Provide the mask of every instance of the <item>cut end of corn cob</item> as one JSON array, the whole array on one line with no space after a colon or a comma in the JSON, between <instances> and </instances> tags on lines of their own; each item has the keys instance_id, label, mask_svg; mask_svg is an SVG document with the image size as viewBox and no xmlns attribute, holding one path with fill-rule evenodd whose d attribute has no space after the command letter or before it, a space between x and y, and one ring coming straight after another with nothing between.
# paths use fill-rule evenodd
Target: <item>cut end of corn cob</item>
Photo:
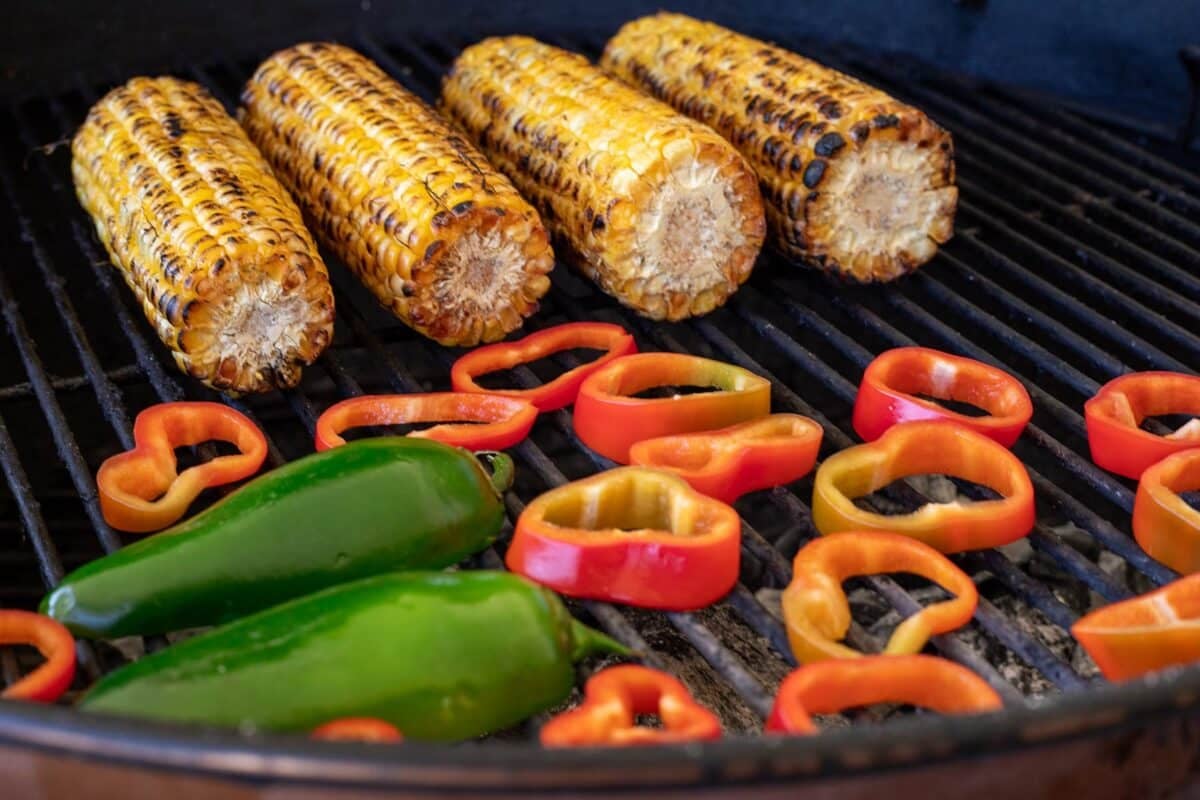
<instances>
[{"instance_id":1,"label":"cut end of corn cob","mask_svg":"<svg viewBox=\"0 0 1200 800\"><path fill-rule=\"evenodd\" d=\"M748 159L758 174L775 245L787 255L813 263L830 272L863 282L893 279L928 261L952 234L957 201L951 136L922 113L859 81L783 49L683 15L662 13L629 22L609 42L600 63L611 72L718 130Z\"/></svg>"},{"instance_id":2,"label":"cut end of corn cob","mask_svg":"<svg viewBox=\"0 0 1200 800\"><path fill-rule=\"evenodd\" d=\"M547 233L535 211L482 155L429 108L362 55L339 45L309 42L280 51L263 63L244 89L240 117L246 129L299 202L315 231L388 308L410 327L443 344L468 346L499 339L520 326L549 288L554 259Z\"/></svg>"},{"instance_id":3,"label":"cut end of corn cob","mask_svg":"<svg viewBox=\"0 0 1200 800\"><path fill-rule=\"evenodd\" d=\"M215 388L234 394L290 387L330 342L335 311L326 269L295 205L240 127L202 86L168 77L134 79L108 93L92 108L72 143L72 168L76 191L110 257L140 301L146 315L182 370Z\"/></svg>"}]
</instances>

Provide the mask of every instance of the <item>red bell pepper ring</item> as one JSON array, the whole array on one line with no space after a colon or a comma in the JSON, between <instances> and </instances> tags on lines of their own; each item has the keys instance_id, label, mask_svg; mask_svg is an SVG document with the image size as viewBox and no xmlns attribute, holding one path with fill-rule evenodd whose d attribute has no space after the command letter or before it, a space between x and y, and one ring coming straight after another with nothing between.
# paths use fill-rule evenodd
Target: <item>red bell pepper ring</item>
<instances>
[{"instance_id":1,"label":"red bell pepper ring","mask_svg":"<svg viewBox=\"0 0 1200 800\"><path fill-rule=\"evenodd\" d=\"M852 613L841 583L853 576L900 572L921 575L955 595L952 599L931 604L904 620L894 631L884 651L888 655L905 655L919 652L931 636L959 628L971 619L978 602L977 588L969 576L938 551L916 540L897 534L881 532L843 532L816 539L801 549L794 560L792 581L782 594L781 601L790 644L797 660L804 664L833 659L858 658L862 654L840 643L849 628Z\"/></svg>"},{"instance_id":2,"label":"red bell pepper ring","mask_svg":"<svg viewBox=\"0 0 1200 800\"><path fill-rule=\"evenodd\" d=\"M410 432L409 436L429 439L475 451L504 449L519 443L527 437L538 415L537 408L525 401L504 396L447 392L438 393L395 395L365 395L344 400L330 407L318 419L315 430L315 447L319 452L346 444L340 433L351 428L363 426L380 426L427 422L458 422L470 424L439 424L427 429Z\"/></svg>"},{"instance_id":3,"label":"red bell pepper ring","mask_svg":"<svg viewBox=\"0 0 1200 800\"><path fill-rule=\"evenodd\" d=\"M790 483L806 475L815 464L823 434L822 428L810 418L793 414L777 414L714 431L663 437L638 442L629 450L632 464L671 471L681 476L696 490L711 497L730 503L749 492Z\"/></svg>"},{"instance_id":4,"label":"red bell pepper ring","mask_svg":"<svg viewBox=\"0 0 1200 800\"><path fill-rule=\"evenodd\" d=\"M637 345L632 335L619 325L597 322L573 322L541 330L513 342L502 342L480 347L459 358L451 368L451 382L454 390L460 392L496 394L526 400L543 412L560 409L574 403L581 384L591 374L616 358L637 352ZM534 389L485 389L476 383L476 377L493 372L509 369L556 353L577 348L599 349L606 351L602 356L565 372L553 380Z\"/></svg>"},{"instance_id":5,"label":"red bell pepper ring","mask_svg":"<svg viewBox=\"0 0 1200 800\"><path fill-rule=\"evenodd\" d=\"M554 717L541 728L540 742L547 747L652 745L720 739L722 733L720 722L712 712L697 703L682 683L666 673L636 665L622 665L603 670L588 680L584 688L585 699L581 705ZM662 722L662 728L651 728L636 724L636 715L657 714Z\"/></svg>"},{"instance_id":6,"label":"red bell pepper ring","mask_svg":"<svg viewBox=\"0 0 1200 800\"><path fill-rule=\"evenodd\" d=\"M1187 449L1200 447L1200 421L1192 420L1169 435L1160 436L1139 428L1147 417L1174 414L1200 415L1200 376L1169 372L1141 372L1121 376L1107 383L1085 404L1084 413L1092 459L1100 467L1128 478L1138 479L1147 468L1173 454Z\"/></svg>"},{"instance_id":7,"label":"red bell pepper ring","mask_svg":"<svg viewBox=\"0 0 1200 800\"><path fill-rule=\"evenodd\" d=\"M1018 380L1004 371L975 360L924 347L901 347L884 352L869 364L863 375L857 396L853 416L853 426L863 441L874 441L896 423L925 420L951 420L991 438L1007 448L1013 445L1032 417L1033 406L1028 392ZM988 412L987 416L974 417L958 413L918 395L972 404Z\"/></svg>"},{"instance_id":8,"label":"red bell pepper ring","mask_svg":"<svg viewBox=\"0 0 1200 800\"><path fill-rule=\"evenodd\" d=\"M267 454L267 441L261 430L247 417L234 409L218 403L181 401L154 405L139 413L134 424L135 449L110 457L99 468L96 479L102 513L109 525L118 530L140 533L162 530L182 518L193 501L206 489L238 481L253 475L260 469ZM175 448L195 445L212 440L229 442L238 448L239 454L219 456L209 461L178 472Z\"/></svg>"},{"instance_id":9,"label":"red bell pepper ring","mask_svg":"<svg viewBox=\"0 0 1200 800\"><path fill-rule=\"evenodd\" d=\"M562 594L657 609L692 610L708 606L732 590L738 576L740 552L740 520L731 506L695 492L685 481L671 473L639 467L616 468L548 491L529 503L519 517L505 561L509 569Z\"/></svg>"},{"instance_id":10,"label":"red bell pepper ring","mask_svg":"<svg viewBox=\"0 0 1200 800\"><path fill-rule=\"evenodd\" d=\"M741 422L763 417L770 413L770 381L739 367L702 357L673 353L644 353L617 358L589 376L581 386L574 409L574 426L579 438L591 449L619 463L629 463L631 446L643 440L678 434L719 429ZM661 398L643 399L631 395L662 386L714 387L714 391Z\"/></svg>"},{"instance_id":11,"label":"red bell pepper ring","mask_svg":"<svg viewBox=\"0 0 1200 800\"><path fill-rule=\"evenodd\" d=\"M1133 533L1140 546L1152 557L1181 573L1188 574L1200 571L1200 511L1190 506L1180 495L1185 492L1200 491L1200 447L1171 455L1142 472L1136 496L1133 513Z\"/></svg>"},{"instance_id":12,"label":"red bell pepper ring","mask_svg":"<svg viewBox=\"0 0 1200 800\"><path fill-rule=\"evenodd\" d=\"M826 459L815 474L812 508L814 524L821 533L855 530L893 531L922 541L946 554L1007 544L1027 535L1035 523L1034 490L1026 469L1012 452L985 436L949 421L903 423L887 430L877 441L846 449ZM856 506L852 499L867 495L901 478L922 474L944 474L981 484L1001 494L1001 499L967 503L931 503L907 515L886 515L873 513Z\"/></svg>"},{"instance_id":13,"label":"red bell pepper ring","mask_svg":"<svg viewBox=\"0 0 1200 800\"><path fill-rule=\"evenodd\" d=\"M767 732L805 735L816 734L818 730L810 715L836 713L849 708L885 703L907 704L945 714L966 714L1000 710L1003 704L1000 696L985 681L965 667L941 658L923 655L873 656L850 661L826 661L805 665L792 672L781 685L766 725Z\"/></svg>"},{"instance_id":14,"label":"red bell pepper ring","mask_svg":"<svg viewBox=\"0 0 1200 800\"><path fill-rule=\"evenodd\" d=\"M36 613L17 610L0 610L0 645L29 645L35 647L46 660L31 673L0 692L1 698L46 702L54 702L66 691L74 678L76 666L75 642L69 631L57 621Z\"/></svg>"},{"instance_id":15,"label":"red bell pepper ring","mask_svg":"<svg viewBox=\"0 0 1200 800\"><path fill-rule=\"evenodd\" d=\"M1152 592L1098 609L1079 619L1072 627L1071 632L1096 663L1106 678L1113 681L1123 681L1172 666L1200 662L1200 573L1179 579Z\"/></svg>"},{"instance_id":16,"label":"red bell pepper ring","mask_svg":"<svg viewBox=\"0 0 1200 800\"><path fill-rule=\"evenodd\" d=\"M312 731L311 738L322 740L378 742L399 742L403 740L402 734L395 726L383 720L366 717L347 717L333 720L318 727Z\"/></svg>"}]
</instances>

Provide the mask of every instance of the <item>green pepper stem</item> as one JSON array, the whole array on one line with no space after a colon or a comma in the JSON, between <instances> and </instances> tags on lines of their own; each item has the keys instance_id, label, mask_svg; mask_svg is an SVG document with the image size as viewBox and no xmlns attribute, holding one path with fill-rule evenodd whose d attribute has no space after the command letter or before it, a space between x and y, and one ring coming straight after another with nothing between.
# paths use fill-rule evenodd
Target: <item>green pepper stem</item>
<instances>
[{"instance_id":1,"label":"green pepper stem","mask_svg":"<svg viewBox=\"0 0 1200 800\"><path fill-rule=\"evenodd\" d=\"M483 460L491 470L490 481L498 493L502 494L512 487L514 478L515 468L511 457L501 451L480 451L475 453L476 458Z\"/></svg>"},{"instance_id":2,"label":"green pepper stem","mask_svg":"<svg viewBox=\"0 0 1200 800\"><path fill-rule=\"evenodd\" d=\"M605 634L582 623L572 618L571 627L571 636L573 644L571 655L572 663L577 662L590 655L598 653L610 653L622 655L631 655L633 651Z\"/></svg>"}]
</instances>

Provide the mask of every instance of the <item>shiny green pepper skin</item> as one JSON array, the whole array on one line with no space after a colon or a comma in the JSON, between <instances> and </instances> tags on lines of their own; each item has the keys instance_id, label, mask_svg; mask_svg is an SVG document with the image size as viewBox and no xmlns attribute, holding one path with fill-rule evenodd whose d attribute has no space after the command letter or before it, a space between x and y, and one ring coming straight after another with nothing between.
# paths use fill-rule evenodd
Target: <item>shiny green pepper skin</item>
<instances>
[{"instance_id":1,"label":"shiny green pepper skin","mask_svg":"<svg viewBox=\"0 0 1200 800\"><path fill-rule=\"evenodd\" d=\"M396 573L369 578L286 603L164 649L104 677L81 701L84 710L148 718L254 729L307 731L336 717L378 717L396 725L407 739L455 741L506 728L563 700L576 682L573 663L594 652L626 652L622 646L573 619L554 593L511 573L484 571Z\"/></svg>"},{"instance_id":2,"label":"shiny green pepper skin","mask_svg":"<svg viewBox=\"0 0 1200 800\"><path fill-rule=\"evenodd\" d=\"M471 452L422 438L390 437L362 440L297 460L259 477L185 522L74 570L42 603L41 611L63 623L78 636L111 638L219 624L330 586L398 569L434 569L452 565L490 545L501 529L505 511L500 493L511 478L511 460L499 453L493 466L499 490Z\"/></svg>"}]
</instances>

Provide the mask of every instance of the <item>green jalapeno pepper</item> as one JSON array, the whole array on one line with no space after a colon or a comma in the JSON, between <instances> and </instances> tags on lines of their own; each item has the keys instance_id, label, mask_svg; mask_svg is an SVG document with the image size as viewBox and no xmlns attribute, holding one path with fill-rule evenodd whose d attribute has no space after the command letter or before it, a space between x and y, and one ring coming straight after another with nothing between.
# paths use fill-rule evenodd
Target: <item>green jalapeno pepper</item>
<instances>
[{"instance_id":1,"label":"green jalapeno pepper","mask_svg":"<svg viewBox=\"0 0 1200 800\"><path fill-rule=\"evenodd\" d=\"M79 635L110 638L219 624L326 587L393 570L443 568L490 545L500 531L505 511L500 493L511 483L512 464L506 455L494 454L491 478L470 452L429 440L404 437L368 439L297 460L256 479L189 520L86 565L70 574L42 603L42 610Z\"/></svg>"},{"instance_id":2,"label":"green jalapeno pepper","mask_svg":"<svg viewBox=\"0 0 1200 800\"><path fill-rule=\"evenodd\" d=\"M574 663L592 653L628 651L615 641L573 619L555 594L511 573L483 571L397 573L364 579L283 604L166 648L104 677L80 702L85 710L148 718L254 729L307 731L333 718L369 715L397 726L407 739L458 740L502 729L563 701L575 683Z\"/></svg>"}]
</instances>

